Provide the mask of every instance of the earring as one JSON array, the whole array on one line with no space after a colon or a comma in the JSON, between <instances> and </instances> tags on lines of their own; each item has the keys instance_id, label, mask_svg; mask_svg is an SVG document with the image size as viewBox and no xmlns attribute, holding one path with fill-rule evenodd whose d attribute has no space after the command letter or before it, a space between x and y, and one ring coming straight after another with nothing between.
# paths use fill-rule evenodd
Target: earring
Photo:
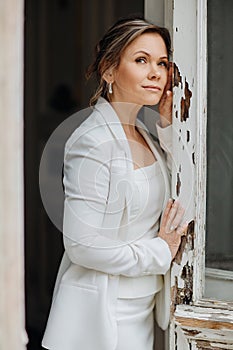
<instances>
[{"instance_id":1,"label":"earring","mask_svg":"<svg viewBox=\"0 0 233 350\"><path fill-rule=\"evenodd\" d=\"M112 85L111 81L108 86L108 90L109 94L112 94L113 92Z\"/></svg>"}]
</instances>

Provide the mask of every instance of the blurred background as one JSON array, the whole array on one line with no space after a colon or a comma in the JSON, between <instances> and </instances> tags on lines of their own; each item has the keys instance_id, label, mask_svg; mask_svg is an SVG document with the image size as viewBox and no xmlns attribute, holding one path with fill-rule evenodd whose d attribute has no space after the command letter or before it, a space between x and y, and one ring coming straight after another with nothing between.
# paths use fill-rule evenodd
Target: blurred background
<instances>
[{"instance_id":1,"label":"blurred background","mask_svg":"<svg viewBox=\"0 0 233 350\"><path fill-rule=\"evenodd\" d=\"M51 222L44 210L39 191L39 165L43 149L49 137L59 124L74 112L87 107L95 86L95 80L85 82L85 71L88 65L92 62L95 45L106 30L120 17L132 14L144 14L144 0L53 0L49 1L45 0L36 1L28 0L25 4L25 101L25 195L25 222L26 234L25 238L26 296L26 325L29 338L28 349L33 350L42 349L40 343L46 323L52 296L53 288L59 263L63 253L62 235Z\"/></svg>"}]
</instances>

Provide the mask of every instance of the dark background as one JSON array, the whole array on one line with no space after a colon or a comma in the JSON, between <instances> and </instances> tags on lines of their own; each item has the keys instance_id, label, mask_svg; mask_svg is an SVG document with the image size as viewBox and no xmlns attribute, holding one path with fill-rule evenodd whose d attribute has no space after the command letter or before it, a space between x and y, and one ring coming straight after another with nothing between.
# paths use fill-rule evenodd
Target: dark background
<instances>
[{"instance_id":1,"label":"dark background","mask_svg":"<svg viewBox=\"0 0 233 350\"><path fill-rule=\"evenodd\" d=\"M50 221L43 207L39 190L39 167L42 151L49 137L59 124L74 112L87 107L90 97L94 90L94 81L85 82L85 71L88 65L92 60L95 45L107 28L111 25L120 17L135 13L144 14L144 0L42 0L38 1L28 0L25 4L25 145L25 224L26 234L25 238L26 294L26 325L29 338L28 349L33 350L42 349L40 345L47 319L56 275L60 260L63 252L62 235Z\"/></svg>"}]
</instances>

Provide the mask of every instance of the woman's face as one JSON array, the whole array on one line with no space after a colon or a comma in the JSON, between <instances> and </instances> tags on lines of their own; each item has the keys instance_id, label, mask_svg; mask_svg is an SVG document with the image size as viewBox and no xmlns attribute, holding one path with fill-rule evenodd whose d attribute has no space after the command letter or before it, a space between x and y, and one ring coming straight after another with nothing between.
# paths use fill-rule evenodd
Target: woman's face
<instances>
[{"instance_id":1,"label":"woman's face","mask_svg":"<svg viewBox=\"0 0 233 350\"><path fill-rule=\"evenodd\" d=\"M110 97L112 102L125 102L134 103L140 105L154 105L159 102L164 90L167 81L168 69L168 57L165 44L161 36L156 33L145 33L134 40L122 53L119 66L113 71L113 93Z\"/></svg>"}]
</instances>

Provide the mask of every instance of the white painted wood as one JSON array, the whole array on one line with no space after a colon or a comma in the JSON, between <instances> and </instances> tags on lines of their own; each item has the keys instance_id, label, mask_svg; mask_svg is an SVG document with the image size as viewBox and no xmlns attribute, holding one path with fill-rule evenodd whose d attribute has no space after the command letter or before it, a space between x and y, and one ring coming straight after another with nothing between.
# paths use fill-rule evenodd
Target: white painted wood
<instances>
[{"instance_id":1,"label":"white painted wood","mask_svg":"<svg viewBox=\"0 0 233 350\"><path fill-rule=\"evenodd\" d=\"M177 349L187 350L191 349L189 347L189 343L183 332L182 328L177 324L176 327L176 343Z\"/></svg>"},{"instance_id":2,"label":"white painted wood","mask_svg":"<svg viewBox=\"0 0 233 350\"><path fill-rule=\"evenodd\" d=\"M24 284L23 225L23 30L24 14L23 10L24 4L23 0L9 0L0 2L0 41L1 45L0 60L0 118L1 122L0 135L1 144L0 151L0 169L1 173L0 180L0 349L5 350L21 350L26 349L25 345L27 340L24 324Z\"/></svg>"},{"instance_id":3,"label":"white painted wood","mask_svg":"<svg viewBox=\"0 0 233 350\"><path fill-rule=\"evenodd\" d=\"M185 219L191 221L194 217L195 180L195 169L192 158L193 152L196 158L196 111L197 107L196 86L196 62L197 44L196 21L196 17L192 14L196 12L196 1L186 1L176 0L174 3L173 30L173 45L174 47L173 60L178 67L182 81L173 91L174 95L173 135L173 154L174 160L173 169L172 186L173 198L177 198L176 188L177 186L177 174L179 173L181 183L179 199L182 204L186 208ZM181 99L185 97L185 81L188 85L192 93L192 97L190 101L189 116L185 121L181 121ZM187 143L187 132L190 131L190 139ZM192 41L192 45L190 45L190 38Z\"/></svg>"},{"instance_id":4,"label":"white painted wood","mask_svg":"<svg viewBox=\"0 0 233 350\"><path fill-rule=\"evenodd\" d=\"M173 60L178 67L181 80L173 90L174 97L173 120L173 164L172 185L173 197L177 198L177 173L181 182L179 198L186 210L185 217L189 222L194 221L194 231L190 230L185 244L182 249L182 254L174 261L172 269L172 321L170 327L170 350L177 349L181 350L208 349L212 348L221 349L233 349L233 303L213 299L215 293L211 294L209 289L213 288L213 283L205 293L210 298L203 299L205 282L205 226L206 204L206 139L207 103L207 0L167 0L165 7L165 26L172 27L173 45L174 49ZM207 269L206 273L207 279L207 285L217 278L222 287L218 291L219 300L222 293L223 284L232 283L232 274L219 272ZM185 81L187 82L192 93L188 119L181 121L181 100L186 98L185 93ZM187 141L187 134L189 130L189 141Z\"/></svg>"},{"instance_id":5,"label":"white painted wood","mask_svg":"<svg viewBox=\"0 0 233 350\"><path fill-rule=\"evenodd\" d=\"M193 291L193 300L195 301L203 297L204 293L205 277L205 237L206 215L206 185L207 163L206 155L207 141L207 126L206 128L207 120L207 0L198 0L197 3L197 50L196 54L197 62L196 60L197 70L196 80L197 88L197 111L196 115L197 119L196 132L196 191L195 195L196 219L196 227L195 248Z\"/></svg>"},{"instance_id":6,"label":"white painted wood","mask_svg":"<svg viewBox=\"0 0 233 350\"><path fill-rule=\"evenodd\" d=\"M219 342L233 346L233 310L223 310L207 307L192 306L178 305L175 313L176 319L175 323L182 329L184 334L186 334L187 339L202 340L212 342ZM205 326L209 324L209 327Z\"/></svg>"}]
</instances>

